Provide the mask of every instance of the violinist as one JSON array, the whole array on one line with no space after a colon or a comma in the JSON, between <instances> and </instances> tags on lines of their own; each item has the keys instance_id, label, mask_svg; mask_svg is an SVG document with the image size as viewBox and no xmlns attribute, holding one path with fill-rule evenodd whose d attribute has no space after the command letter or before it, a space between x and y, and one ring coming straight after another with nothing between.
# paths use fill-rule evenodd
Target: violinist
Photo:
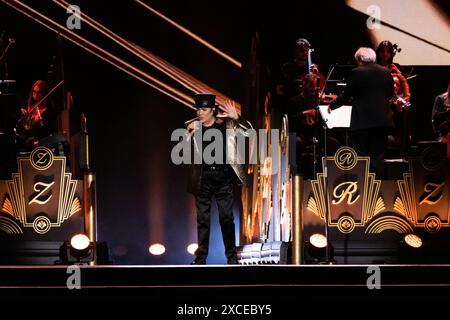
<instances>
[{"instance_id":1,"label":"violinist","mask_svg":"<svg viewBox=\"0 0 450 320\"><path fill-rule=\"evenodd\" d=\"M305 179L312 177L313 168L307 167L305 159L302 160L306 154L311 154L315 157L319 155L322 144L322 131L319 127L319 120L318 105L326 103L325 100L330 96L320 95L320 80L318 75L314 73L310 73L303 76L300 85L301 89L299 94L291 98L288 102L288 108L289 130L296 133L297 141L296 145L297 161L300 165L300 172L304 174ZM335 150L338 143L335 138L328 136L328 141L330 150Z\"/></svg>"},{"instance_id":2,"label":"violinist","mask_svg":"<svg viewBox=\"0 0 450 320\"><path fill-rule=\"evenodd\" d=\"M410 88L406 76L399 70L399 65L394 63L393 60L397 52L402 51L396 44L392 44L390 41L384 40L378 46L376 50L377 58L377 63L382 66L388 68L394 81L394 95L390 101L392 109L394 113L394 125L395 127L393 133L389 138L389 144L398 148L400 157L405 158L409 147L411 138L410 119Z\"/></svg>"},{"instance_id":3,"label":"violinist","mask_svg":"<svg viewBox=\"0 0 450 320\"><path fill-rule=\"evenodd\" d=\"M20 108L21 116L17 123L15 130L16 134L16 141L20 151L30 151L38 144L39 140L56 132L57 128L57 124L56 113L49 99L44 99L48 93L48 86L46 81L42 80L38 80L32 85L25 108Z\"/></svg>"},{"instance_id":4,"label":"violinist","mask_svg":"<svg viewBox=\"0 0 450 320\"><path fill-rule=\"evenodd\" d=\"M434 130L438 136L439 141L447 143L447 156L450 157L450 81L446 92L441 94L436 97L434 103L432 111L432 121Z\"/></svg>"},{"instance_id":5,"label":"violinist","mask_svg":"<svg viewBox=\"0 0 450 320\"><path fill-rule=\"evenodd\" d=\"M320 77L321 89L324 81L324 77L321 74L318 67L311 62L311 53L313 50L309 41L305 38L301 38L296 40L293 52L293 58L282 66L281 71L279 84L277 86L277 96L284 96L287 100L300 93L301 80L307 73L313 73Z\"/></svg>"},{"instance_id":6,"label":"violinist","mask_svg":"<svg viewBox=\"0 0 450 320\"><path fill-rule=\"evenodd\" d=\"M313 73L305 75L301 80L301 92L290 99L288 103L288 113L290 128L294 131L300 133L301 137L303 135L312 137L314 126L317 122L317 112L316 108L319 103L318 94L319 96L319 89L317 86L318 76Z\"/></svg>"},{"instance_id":7,"label":"violinist","mask_svg":"<svg viewBox=\"0 0 450 320\"><path fill-rule=\"evenodd\" d=\"M409 85L406 78L400 70L398 65L392 62L396 53L402 51L396 44L392 44L390 41L384 40L378 46L376 50L377 60L378 64L385 67L389 69L391 73L396 84L396 90L394 98L392 99L392 103L395 104L397 110L400 112L405 108L409 106L410 96L410 90Z\"/></svg>"}]
</instances>

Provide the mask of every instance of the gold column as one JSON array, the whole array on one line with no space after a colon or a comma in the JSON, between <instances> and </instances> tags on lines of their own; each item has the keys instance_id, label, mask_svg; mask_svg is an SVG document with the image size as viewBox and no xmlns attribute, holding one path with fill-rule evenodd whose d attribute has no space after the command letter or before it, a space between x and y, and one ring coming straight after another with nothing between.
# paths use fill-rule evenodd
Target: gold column
<instances>
[{"instance_id":1,"label":"gold column","mask_svg":"<svg viewBox=\"0 0 450 320\"><path fill-rule=\"evenodd\" d=\"M293 175L293 188L292 192L293 194L293 230L292 253L292 264L298 265L302 264L303 260L302 248L303 238L302 212L303 183L303 178L299 175Z\"/></svg>"},{"instance_id":2,"label":"gold column","mask_svg":"<svg viewBox=\"0 0 450 320\"><path fill-rule=\"evenodd\" d=\"M83 192L84 214L84 220L85 234L89 237L90 241L94 244L94 260L89 265L96 265L97 263L96 242L97 244L97 229L96 218L97 214L96 199L96 183L95 174L90 172L84 173L83 182Z\"/></svg>"}]
</instances>

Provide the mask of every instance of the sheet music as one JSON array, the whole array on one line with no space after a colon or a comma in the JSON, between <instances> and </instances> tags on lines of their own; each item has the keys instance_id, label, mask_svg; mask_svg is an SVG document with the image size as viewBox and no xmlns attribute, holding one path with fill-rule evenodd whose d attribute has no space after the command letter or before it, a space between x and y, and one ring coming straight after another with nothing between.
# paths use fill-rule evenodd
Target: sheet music
<instances>
[{"instance_id":1,"label":"sheet music","mask_svg":"<svg viewBox=\"0 0 450 320\"><path fill-rule=\"evenodd\" d=\"M342 127L346 128L350 127L351 119L352 106L348 105L344 105L336 109L331 111L331 113L328 113L328 105L319 105L319 109L321 116L326 124L328 128Z\"/></svg>"}]
</instances>

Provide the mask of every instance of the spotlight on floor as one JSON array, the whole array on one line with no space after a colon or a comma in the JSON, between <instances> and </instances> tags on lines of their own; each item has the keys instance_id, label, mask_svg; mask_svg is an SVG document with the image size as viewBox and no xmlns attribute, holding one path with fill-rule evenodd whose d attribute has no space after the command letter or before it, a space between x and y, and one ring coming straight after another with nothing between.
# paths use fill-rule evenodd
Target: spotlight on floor
<instances>
[{"instance_id":1,"label":"spotlight on floor","mask_svg":"<svg viewBox=\"0 0 450 320\"><path fill-rule=\"evenodd\" d=\"M310 236L309 241L314 247L321 248L325 248L327 245L327 240L324 234L316 233Z\"/></svg>"},{"instance_id":2,"label":"spotlight on floor","mask_svg":"<svg viewBox=\"0 0 450 320\"><path fill-rule=\"evenodd\" d=\"M399 243L399 263L425 263L429 254L429 250L424 250L424 244L422 238L415 234L410 234L404 235Z\"/></svg>"},{"instance_id":3,"label":"spotlight on floor","mask_svg":"<svg viewBox=\"0 0 450 320\"><path fill-rule=\"evenodd\" d=\"M149 249L150 254L155 255L160 255L164 254L166 250L164 245L163 245L159 243L155 243L150 246Z\"/></svg>"},{"instance_id":4,"label":"spotlight on floor","mask_svg":"<svg viewBox=\"0 0 450 320\"><path fill-rule=\"evenodd\" d=\"M421 238L418 236L414 234L409 234L405 235L403 239L404 239L405 243L409 245L410 247L415 248L419 248L421 247L423 243Z\"/></svg>"},{"instance_id":5,"label":"spotlight on floor","mask_svg":"<svg viewBox=\"0 0 450 320\"><path fill-rule=\"evenodd\" d=\"M334 259L334 249L332 245L328 243L328 248L327 247L327 240L324 235L319 233L314 233L316 234L311 235L308 241L305 242L305 263L316 264L335 264L336 262ZM327 249L329 250L327 254Z\"/></svg>"},{"instance_id":6,"label":"spotlight on floor","mask_svg":"<svg viewBox=\"0 0 450 320\"><path fill-rule=\"evenodd\" d=\"M95 260L95 252L94 245L85 234L76 234L68 241L64 242L60 249L60 256L62 263L76 263L81 264L88 263Z\"/></svg>"},{"instance_id":7,"label":"spotlight on floor","mask_svg":"<svg viewBox=\"0 0 450 320\"><path fill-rule=\"evenodd\" d=\"M196 243L192 243L190 244L189 244L187 248L187 252L192 255L194 255L196 250L197 250L198 246L198 244Z\"/></svg>"},{"instance_id":8,"label":"spotlight on floor","mask_svg":"<svg viewBox=\"0 0 450 320\"><path fill-rule=\"evenodd\" d=\"M73 236L70 241L70 245L76 250L81 251L85 250L90 245L90 241L88 237L84 234L78 234L74 236Z\"/></svg>"}]
</instances>

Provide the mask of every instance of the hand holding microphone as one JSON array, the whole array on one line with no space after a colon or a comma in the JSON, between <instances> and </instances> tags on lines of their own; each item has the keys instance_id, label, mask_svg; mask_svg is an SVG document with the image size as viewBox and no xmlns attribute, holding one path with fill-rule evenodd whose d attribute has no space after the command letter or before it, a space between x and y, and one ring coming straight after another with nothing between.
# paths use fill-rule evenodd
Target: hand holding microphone
<instances>
[{"instance_id":1,"label":"hand holding microphone","mask_svg":"<svg viewBox=\"0 0 450 320\"><path fill-rule=\"evenodd\" d=\"M194 118L185 122L186 129L190 132L196 129L196 124L199 119L199 117L195 117L197 118Z\"/></svg>"}]
</instances>

